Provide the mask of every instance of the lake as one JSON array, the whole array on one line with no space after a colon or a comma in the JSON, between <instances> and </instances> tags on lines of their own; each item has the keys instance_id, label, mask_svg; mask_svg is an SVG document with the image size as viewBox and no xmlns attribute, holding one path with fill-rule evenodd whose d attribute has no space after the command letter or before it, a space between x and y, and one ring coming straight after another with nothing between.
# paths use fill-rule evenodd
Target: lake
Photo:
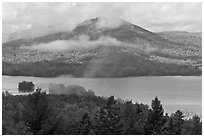
<instances>
[{"instance_id":1,"label":"lake","mask_svg":"<svg viewBox=\"0 0 204 137\"><path fill-rule=\"evenodd\" d=\"M17 76L2 76L2 89L7 90L13 94L19 94L17 89L18 83L24 80L27 81L32 81L36 87L40 87L44 90L48 91L48 87L50 83L69 85L78 85L82 86L87 89L93 90L96 95L104 96L107 97L113 95L118 98L125 100L131 100L135 102L146 104L150 105L152 100L157 96L161 101L165 110L165 112L170 113L175 112L178 108L184 112L193 113L200 115L202 114L202 76L172 76L150 77L139 77L117 78L73 78L68 76L64 76L53 78L41 78L37 77Z\"/></svg>"}]
</instances>

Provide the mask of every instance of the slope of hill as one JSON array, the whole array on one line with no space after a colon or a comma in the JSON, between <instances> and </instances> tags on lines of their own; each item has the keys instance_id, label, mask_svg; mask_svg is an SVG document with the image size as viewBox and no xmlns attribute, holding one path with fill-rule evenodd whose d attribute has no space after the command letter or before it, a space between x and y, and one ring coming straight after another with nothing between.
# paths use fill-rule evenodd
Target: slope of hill
<instances>
[{"instance_id":1,"label":"slope of hill","mask_svg":"<svg viewBox=\"0 0 204 137\"><path fill-rule=\"evenodd\" d=\"M201 75L202 54L199 45L191 45L192 43L186 45L184 41L176 42L171 39L164 38L163 32L158 35L126 21L114 18L101 18L101 17L85 21L78 25L75 29L70 32L64 32L52 34L46 36L30 39L22 39L14 40L9 42L3 43L3 75L20 75L43 76L57 76L65 74L70 74L74 76L85 77L117 77L159 75ZM194 37L198 37L196 33ZM56 67L62 67L59 69Z\"/></svg>"},{"instance_id":2,"label":"slope of hill","mask_svg":"<svg viewBox=\"0 0 204 137\"><path fill-rule=\"evenodd\" d=\"M192 33L181 31L165 31L167 32L163 32L155 33L162 37L168 40L172 41L176 43L190 45L196 45L201 47L202 43L202 32Z\"/></svg>"}]
</instances>

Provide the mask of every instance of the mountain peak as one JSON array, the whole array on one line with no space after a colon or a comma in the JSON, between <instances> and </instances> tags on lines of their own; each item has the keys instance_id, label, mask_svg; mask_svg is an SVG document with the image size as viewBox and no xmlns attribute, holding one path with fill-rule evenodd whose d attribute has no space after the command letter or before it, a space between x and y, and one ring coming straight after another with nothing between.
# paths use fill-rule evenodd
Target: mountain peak
<instances>
[{"instance_id":1,"label":"mountain peak","mask_svg":"<svg viewBox=\"0 0 204 137\"><path fill-rule=\"evenodd\" d=\"M98 20L97 27L100 28L116 28L126 23L124 20L114 17L102 17L98 18Z\"/></svg>"},{"instance_id":2,"label":"mountain peak","mask_svg":"<svg viewBox=\"0 0 204 137\"><path fill-rule=\"evenodd\" d=\"M98 17L88 20L87 20L79 24L78 26L90 26L94 27L93 26L99 29L108 28L116 28L122 25L127 23L127 22L119 18L108 16L100 16L102 17Z\"/></svg>"}]
</instances>

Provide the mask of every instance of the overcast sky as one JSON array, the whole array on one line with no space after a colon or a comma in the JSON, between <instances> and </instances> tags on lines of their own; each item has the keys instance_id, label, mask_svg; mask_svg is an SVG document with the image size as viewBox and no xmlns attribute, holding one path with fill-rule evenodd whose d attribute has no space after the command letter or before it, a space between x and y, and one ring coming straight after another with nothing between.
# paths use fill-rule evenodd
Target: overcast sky
<instances>
[{"instance_id":1,"label":"overcast sky","mask_svg":"<svg viewBox=\"0 0 204 137\"><path fill-rule=\"evenodd\" d=\"M165 31L181 31L198 32L202 31L202 3L3 3L2 14L2 25L3 37L5 37L9 34L15 32L21 32L27 30L31 30L28 32L32 32L34 36L37 35L43 35L54 32L69 30L73 29L76 25L84 20L100 16L111 16L120 18L142 27L146 29L154 32Z\"/></svg>"}]
</instances>

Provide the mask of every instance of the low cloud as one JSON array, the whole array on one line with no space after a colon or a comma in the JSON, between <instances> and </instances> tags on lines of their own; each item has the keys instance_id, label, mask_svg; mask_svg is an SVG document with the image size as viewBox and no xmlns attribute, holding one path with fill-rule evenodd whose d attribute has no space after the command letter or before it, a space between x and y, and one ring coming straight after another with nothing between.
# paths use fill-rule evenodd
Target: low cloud
<instances>
[{"instance_id":1,"label":"low cloud","mask_svg":"<svg viewBox=\"0 0 204 137\"><path fill-rule=\"evenodd\" d=\"M121 46L123 43L114 38L105 36L101 36L98 40L92 41L90 40L89 36L85 35L81 35L78 39L79 40L57 40L52 42L46 43L36 44L29 46L25 46L21 47L21 48L33 50L50 51L56 51L71 50L75 50L81 48L92 48L103 45L104 46Z\"/></svg>"},{"instance_id":2,"label":"low cloud","mask_svg":"<svg viewBox=\"0 0 204 137\"><path fill-rule=\"evenodd\" d=\"M109 51L110 50L105 47L112 46L117 46L132 47L140 52L142 52L146 54L157 51L159 49L147 42L142 44L134 43L125 43L114 38L109 36L102 36L100 37L96 40L90 40L90 37L87 35L80 35L77 40L58 40L47 43L34 44L29 46L24 46L20 47L23 49L34 50L46 51L51 52L58 52L68 50L73 50L88 49L95 48L99 46L104 46L101 52L106 53L106 52L108 53Z\"/></svg>"},{"instance_id":3,"label":"low cloud","mask_svg":"<svg viewBox=\"0 0 204 137\"><path fill-rule=\"evenodd\" d=\"M71 45L72 47L73 43L71 44L72 45L68 44L68 41L62 40L55 40L57 41L53 41L48 43L43 43L35 45L27 46L21 48L33 50L48 51L55 51L68 50L72 48Z\"/></svg>"}]
</instances>

